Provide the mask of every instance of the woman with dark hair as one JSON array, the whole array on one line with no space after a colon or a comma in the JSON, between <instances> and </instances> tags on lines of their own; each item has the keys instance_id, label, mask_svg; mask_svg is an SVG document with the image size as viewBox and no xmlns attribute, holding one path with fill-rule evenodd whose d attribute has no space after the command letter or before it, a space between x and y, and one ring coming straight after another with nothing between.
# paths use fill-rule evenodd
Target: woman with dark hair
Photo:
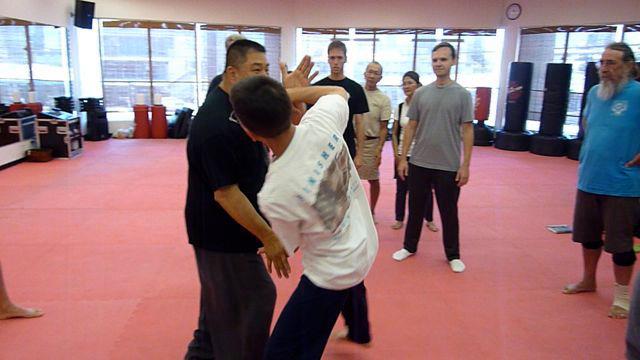
<instances>
[{"instance_id":1,"label":"woman with dark hair","mask_svg":"<svg viewBox=\"0 0 640 360\"><path fill-rule=\"evenodd\" d=\"M413 95L422 84L420 83L419 74L413 71L408 71L403 76L403 82L402 87L406 97L404 102L399 104L395 117L395 121L392 130L392 138L394 157L394 177L396 180L396 191L395 212L396 222L392 225L392 229L399 229L403 227L406 204L408 179L402 180L397 173L397 165L401 151L404 134L404 129L409 120L407 115ZM426 221L426 225L429 230L436 232L439 230L433 219L433 195L430 189L430 194L427 199L424 217ZM410 158L412 145L407 155L407 159Z\"/></svg>"}]
</instances>

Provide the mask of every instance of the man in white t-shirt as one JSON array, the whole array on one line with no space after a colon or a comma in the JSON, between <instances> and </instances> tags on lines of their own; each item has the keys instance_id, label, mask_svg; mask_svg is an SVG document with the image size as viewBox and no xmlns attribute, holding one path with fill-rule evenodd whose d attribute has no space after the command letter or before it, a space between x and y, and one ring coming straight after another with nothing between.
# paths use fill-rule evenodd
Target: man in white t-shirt
<instances>
[{"instance_id":1,"label":"man in white t-shirt","mask_svg":"<svg viewBox=\"0 0 640 360\"><path fill-rule=\"evenodd\" d=\"M299 248L302 253L303 274L299 284L281 313L267 346L265 359L320 359L349 290L362 284L377 254L378 238L364 190L342 135L347 124L349 111L347 101L349 94L340 87L310 87L287 89L269 77L255 77L236 84L231 93L231 99L237 119L250 137L267 145L273 152L275 159L269 168L264 185L258 196L259 206L290 256ZM303 117L297 127L290 122L292 102L316 103Z\"/></svg>"}]
</instances>

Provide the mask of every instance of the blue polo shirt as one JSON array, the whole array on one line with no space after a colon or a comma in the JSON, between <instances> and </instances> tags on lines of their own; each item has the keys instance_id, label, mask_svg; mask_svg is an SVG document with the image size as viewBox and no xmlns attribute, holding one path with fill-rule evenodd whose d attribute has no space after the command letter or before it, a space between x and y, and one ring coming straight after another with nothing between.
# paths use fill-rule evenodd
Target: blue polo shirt
<instances>
[{"instance_id":1,"label":"blue polo shirt","mask_svg":"<svg viewBox=\"0 0 640 360\"><path fill-rule=\"evenodd\" d=\"M640 197L640 166L624 167L626 163L640 153L640 83L632 80L627 83L622 91L609 100L605 101L598 98L597 93L599 85L593 87L589 92L585 109L585 114L587 125L586 132L580 155L580 162L578 170L578 189L591 193L605 195L627 197Z\"/></svg>"}]
</instances>

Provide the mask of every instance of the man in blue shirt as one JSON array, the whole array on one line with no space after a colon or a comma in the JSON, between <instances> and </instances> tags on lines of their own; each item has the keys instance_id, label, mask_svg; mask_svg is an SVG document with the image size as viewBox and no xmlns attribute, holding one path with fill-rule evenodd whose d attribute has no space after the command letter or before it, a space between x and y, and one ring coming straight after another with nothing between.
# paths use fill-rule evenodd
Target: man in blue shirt
<instances>
[{"instance_id":1,"label":"man in blue shirt","mask_svg":"<svg viewBox=\"0 0 640 360\"><path fill-rule=\"evenodd\" d=\"M588 95L583 122L586 130L585 140L581 151L574 219L573 241L581 243L583 247L584 272L581 282L568 285L562 290L566 294L596 291L596 267L604 245L604 251L611 253L613 258L615 282L613 303L608 314L612 318L626 318L629 311L629 285L636 257L633 247L633 231L638 218L640 203L640 84L634 80L637 73L633 51L625 43L614 43L607 46L600 61L600 84L592 88Z\"/></svg>"}]
</instances>

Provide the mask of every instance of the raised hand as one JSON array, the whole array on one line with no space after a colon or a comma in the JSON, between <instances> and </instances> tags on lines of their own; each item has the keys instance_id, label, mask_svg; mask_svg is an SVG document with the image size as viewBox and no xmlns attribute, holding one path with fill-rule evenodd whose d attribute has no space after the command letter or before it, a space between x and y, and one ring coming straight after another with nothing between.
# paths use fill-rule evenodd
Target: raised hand
<instances>
[{"instance_id":1,"label":"raised hand","mask_svg":"<svg viewBox=\"0 0 640 360\"><path fill-rule=\"evenodd\" d=\"M282 75L282 82L285 88L305 87L310 85L311 81L318 75L318 70L311 74L311 70L313 69L314 64L311 60L310 56L305 55L294 71L287 75L286 64L281 62L280 67Z\"/></svg>"}]
</instances>

